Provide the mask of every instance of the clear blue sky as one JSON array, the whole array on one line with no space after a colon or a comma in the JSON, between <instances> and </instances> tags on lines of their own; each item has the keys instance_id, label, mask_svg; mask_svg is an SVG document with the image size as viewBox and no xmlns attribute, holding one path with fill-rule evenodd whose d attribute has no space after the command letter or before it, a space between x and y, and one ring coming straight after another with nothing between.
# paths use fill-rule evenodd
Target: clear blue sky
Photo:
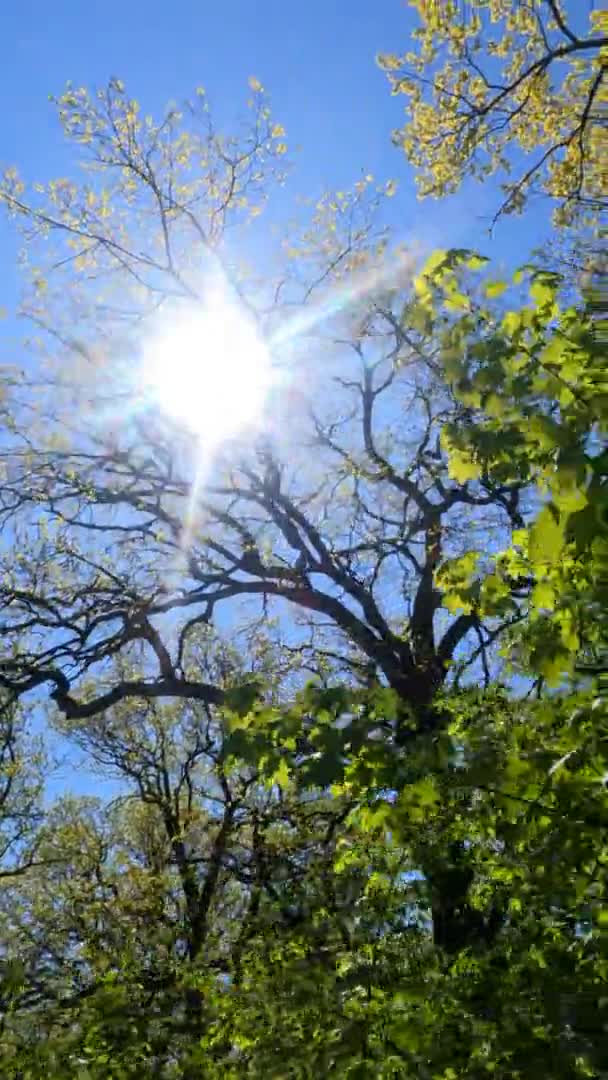
<instances>
[{"instance_id":1,"label":"clear blue sky","mask_svg":"<svg viewBox=\"0 0 608 1080\"><path fill-rule=\"evenodd\" d=\"M402 121L403 99L391 98L385 78L374 63L377 52L403 50L417 18L404 0L194 0L124 0L112 3L88 3L84 0L6 0L0 13L0 39L4 44L0 78L0 164L18 164L26 177L42 179L66 172L66 159L47 94L61 91L68 78L78 85L103 85L111 74L121 77L148 112L160 111L167 100L183 98L204 83L217 113L228 118L238 111L247 94L247 77L254 74L262 81L272 99L274 113L287 129L290 147L300 146L292 188L312 196L324 185L344 187L355 181L363 169L382 179L397 177L401 190L394 211L399 229L431 245L463 244L489 247L486 226L497 199L491 185L469 187L462 195L443 203L416 201L409 165L390 142L390 131ZM501 226L492 246L511 261L527 254L536 229L529 213L525 222L512 220ZM0 226L1 303L11 289L13 246L4 226Z\"/></svg>"},{"instance_id":2,"label":"clear blue sky","mask_svg":"<svg viewBox=\"0 0 608 1080\"><path fill-rule=\"evenodd\" d=\"M300 146L291 187L294 193L316 195L324 186L347 187L366 170L379 179L398 178L401 191L391 206L397 229L430 246L473 245L510 262L525 258L540 233L528 213L525 222L507 221L490 243L486 228L498 195L492 185L467 187L461 195L444 203L417 202L408 163L391 144L390 131L402 121L403 100L391 98L385 78L374 63L377 52L405 50L415 17L403 0L174 0L118 0L94 3L79 0L4 0L0 13L0 39L3 45L0 72L0 167L16 163L26 178L45 180L69 171L69 161L47 95L60 92L68 78L78 85L104 85L112 74L120 77L147 112L160 111L168 99L182 99L203 83L220 118L233 116L246 101L248 76L257 75L271 96L275 116L286 126L290 147ZM5 222L0 220L0 303L11 307L16 297L15 242ZM90 777L74 772L74 759L62 776L75 789L91 791ZM63 786L57 777L53 789Z\"/></svg>"}]
</instances>

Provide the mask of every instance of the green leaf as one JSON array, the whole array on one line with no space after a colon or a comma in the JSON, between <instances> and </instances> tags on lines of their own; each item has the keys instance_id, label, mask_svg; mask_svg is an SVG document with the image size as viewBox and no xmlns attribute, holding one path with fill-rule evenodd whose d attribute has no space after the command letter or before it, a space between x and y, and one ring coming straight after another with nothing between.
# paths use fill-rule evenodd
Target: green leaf
<instances>
[{"instance_id":1,"label":"green leaf","mask_svg":"<svg viewBox=\"0 0 608 1080\"><path fill-rule=\"evenodd\" d=\"M551 585L547 583L543 582L536 585L533 590L532 597L532 601L535 607L550 610L554 609L555 603L555 594Z\"/></svg>"},{"instance_id":2,"label":"green leaf","mask_svg":"<svg viewBox=\"0 0 608 1080\"><path fill-rule=\"evenodd\" d=\"M516 334L524 328L524 323L523 312L510 311L505 314L500 327L508 338L512 338Z\"/></svg>"},{"instance_id":3,"label":"green leaf","mask_svg":"<svg viewBox=\"0 0 608 1080\"><path fill-rule=\"evenodd\" d=\"M227 709L242 717L250 711L258 698L260 694L260 686L257 682L252 682L235 687L228 690L225 695L225 704Z\"/></svg>"},{"instance_id":4,"label":"green leaf","mask_svg":"<svg viewBox=\"0 0 608 1080\"><path fill-rule=\"evenodd\" d=\"M287 761L283 758L274 772L271 778L271 783L276 785L283 789L287 789L289 786L291 781L290 772Z\"/></svg>"},{"instance_id":5,"label":"green leaf","mask_svg":"<svg viewBox=\"0 0 608 1080\"><path fill-rule=\"evenodd\" d=\"M508 289L508 284L503 281L497 281L493 282L489 282L485 288L485 294L489 299L493 299L503 294Z\"/></svg>"},{"instance_id":6,"label":"green leaf","mask_svg":"<svg viewBox=\"0 0 608 1080\"><path fill-rule=\"evenodd\" d=\"M449 252L443 249L436 249L428 258L422 270L422 275L429 277L433 275L439 268L444 266L448 262Z\"/></svg>"},{"instance_id":7,"label":"green leaf","mask_svg":"<svg viewBox=\"0 0 608 1080\"><path fill-rule=\"evenodd\" d=\"M489 259L476 253L471 253L465 261L465 265L470 269L479 270L489 263Z\"/></svg>"},{"instance_id":8,"label":"green leaf","mask_svg":"<svg viewBox=\"0 0 608 1080\"><path fill-rule=\"evenodd\" d=\"M460 483L465 483L466 481L479 478L481 472L481 468L473 459L470 453L457 448L451 448L449 456L448 470L450 477Z\"/></svg>"},{"instance_id":9,"label":"green leaf","mask_svg":"<svg viewBox=\"0 0 608 1080\"><path fill-rule=\"evenodd\" d=\"M533 281L530 287L530 294L532 298L539 307L543 308L553 304L556 294L556 290L554 286L540 279Z\"/></svg>"},{"instance_id":10,"label":"green leaf","mask_svg":"<svg viewBox=\"0 0 608 1080\"><path fill-rule=\"evenodd\" d=\"M540 513L530 531L529 548L530 559L535 562L553 565L557 562L562 551L564 543L564 525L555 512L550 506L546 506Z\"/></svg>"}]
</instances>

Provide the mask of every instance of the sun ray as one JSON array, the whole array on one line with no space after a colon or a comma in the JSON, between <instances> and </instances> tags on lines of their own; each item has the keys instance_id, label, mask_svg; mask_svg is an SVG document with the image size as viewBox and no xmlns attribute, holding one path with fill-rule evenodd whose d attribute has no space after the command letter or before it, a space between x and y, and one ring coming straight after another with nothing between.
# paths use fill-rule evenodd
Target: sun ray
<instances>
[{"instance_id":1,"label":"sun ray","mask_svg":"<svg viewBox=\"0 0 608 1080\"><path fill-rule=\"evenodd\" d=\"M206 289L206 303L200 310L191 304L164 313L162 326L158 326L144 345L141 377L146 391L160 409L195 436L203 453L210 455L226 440L254 424L259 418L274 378L271 352L258 333L253 321L231 297L221 281Z\"/></svg>"}]
</instances>

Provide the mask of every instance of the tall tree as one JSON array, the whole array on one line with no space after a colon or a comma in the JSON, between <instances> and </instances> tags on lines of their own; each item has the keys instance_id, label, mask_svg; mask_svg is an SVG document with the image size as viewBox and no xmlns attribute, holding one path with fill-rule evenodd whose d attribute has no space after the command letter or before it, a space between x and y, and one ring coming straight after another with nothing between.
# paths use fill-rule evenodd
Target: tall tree
<instances>
[{"instance_id":1,"label":"tall tree","mask_svg":"<svg viewBox=\"0 0 608 1080\"><path fill-rule=\"evenodd\" d=\"M254 940L259 951L295 937L313 958L336 945L350 888L362 892L354 874L337 879L332 871L337 828L350 808L347 800L311 795L304 801L264 780L259 771L229 751L231 716L197 703L190 707L131 702L90 721L70 724L71 737L90 754L92 762L122 780L122 794L110 807L94 797L78 800L63 798L50 810L40 836L41 860L24 879L13 876L2 892L1 919L6 971L0 1058L3 1070L45 1069L55 1076L89 1065L95 1075L175 1075L201 1075L190 1060L205 1035L218 1041L210 1060L229 1058L232 1044L216 1030L222 995L231 984L238 993ZM327 916L315 922L316 910L326 908Z\"/></svg>"},{"instance_id":2,"label":"tall tree","mask_svg":"<svg viewBox=\"0 0 608 1080\"><path fill-rule=\"evenodd\" d=\"M468 641L480 646L490 633L475 617L444 613L435 574L440 562L493 530L520 528L525 507L521 483L499 484L450 469L439 439L443 424L460 413L440 363L445 311L433 320L411 293L408 257L391 249L369 212L382 196L363 180L352 194L322 200L299 253L263 282L245 275L230 255L228 227L239 222L250 183L261 184L257 168L272 168L277 151L265 105L242 149L217 136L202 105L203 132L184 130L174 110L160 124L140 120L137 109L116 81L96 99L71 89L59 103L64 126L93 159L95 183L53 182L38 201L30 201L14 176L5 185L3 199L25 229L35 266L25 312L38 329L39 358L12 397L14 435L3 448L5 475L0 495L2 519L21 548L16 565L9 554L3 586L4 686L18 693L46 684L67 718L86 718L134 695L222 702L222 690L202 682L184 662L190 635L239 600L248 602L251 643L276 601L287 601L294 617L278 620L285 652L363 678L385 681L429 724L425 711L456 658L463 662ZM220 312L225 325L247 313L281 377L254 429L211 452L205 446L206 386L215 387L217 364L229 366L250 343L202 336L199 347L210 369L206 381L195 381L192 367L182 371L181 399L201 395L201 431L176 423L157 400L142 401L147 334L158 331L159 310L167 326L195 317L208 301L208 278L200 279L200 265L237 299ZM168 340L163 362L167 370L192 348L180 333ZM111 674L106 661L123 654L137 667L129 679ZM194 159L207 161L207 171L190 181ZM130 360L144 349L144 370Z\"/></svg>"},{"instance_id":3,"label":"tall tree","mask_svg":"<svg viewBox=\"0 0 608 1080\"><path fill-rule=\"evenodd\" d=\"M592 1075L601 1055L605 854L602 846L603 704L592 686L604 639L589 627L605 552L601 511L605 491L593 409L599 356L588 311L561 302L559 281L550 274L521 279L531 295L506 308L504 283L478 277L485 260L468 252L437 252L421 276L379 223L384 195L367 177L351 192L328 195L276 253L255 222L271 181L284 178L285 132L272 119L260 84L252 79L252 124L235 139L217 133L202 92L194 104L148 120L116 79L96 96L71 87L58 103L64 128L87 156L85 177L28 190L15 171L6 175L1 197L23 231L31 270L22 309L33 328L24 369L9 371L0 509L4 530L0 679L7 694L40 704L48 691L54 723L125 783L125 797L109 810L92 800L59 802L38 834L45 867L36 866L2 893L3 936L14 949L2 1047L4 1072L19 1078L80 1068L84 1075L238 1076L327 1074L395 1076ZM246 429L227 427L219 409L240 411L254 365L264 369L266 397ZM264 239L263 268L253 273L242 255ZM524 681L525 698L509 692L508 658ZM586 588L577 608L571 594L582 578ZM544 483L552 504L538 507Z\"/></svg>"}]
</instances>

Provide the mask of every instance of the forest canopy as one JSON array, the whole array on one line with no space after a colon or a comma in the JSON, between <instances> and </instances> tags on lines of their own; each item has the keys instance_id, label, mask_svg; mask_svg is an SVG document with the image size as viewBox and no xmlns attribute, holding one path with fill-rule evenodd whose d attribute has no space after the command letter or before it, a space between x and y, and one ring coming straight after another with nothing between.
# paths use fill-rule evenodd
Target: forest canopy
<instances>
[{"instance_id":1,"label":"forest canopy","mask_svg":"<svg viewBox=\"0 0 608 1080\"><path fill-rule=\"evenodd\" d=\"M512 167L496 212L533 213L532 196L544 191L573 260L524 251L516 266L464 246L421 254L406 245L385 212L399 197L395 184L369 175L273 219L292 165L287 134L258 78L249 81L243 123L220 129L205 89L154 119L115 76L100 90L71 85L53 103L72 153L70 175L41 183L10 165L0 183L0 202L20 241L20 347L2 361L0 670L0 1070L6 1078L249 1077L600 1078L606 1049L608 568L606 298L601 255L606 17L592 11L588 27L554 2L417 2L420 23L407 52L381 56L395 93L406 95L406 126L395 137L419 177L421 194L444 197L472 174L481 181ZM113 790L77 795L49 786L57 741Z\"/></svg>"}]
</instances>

